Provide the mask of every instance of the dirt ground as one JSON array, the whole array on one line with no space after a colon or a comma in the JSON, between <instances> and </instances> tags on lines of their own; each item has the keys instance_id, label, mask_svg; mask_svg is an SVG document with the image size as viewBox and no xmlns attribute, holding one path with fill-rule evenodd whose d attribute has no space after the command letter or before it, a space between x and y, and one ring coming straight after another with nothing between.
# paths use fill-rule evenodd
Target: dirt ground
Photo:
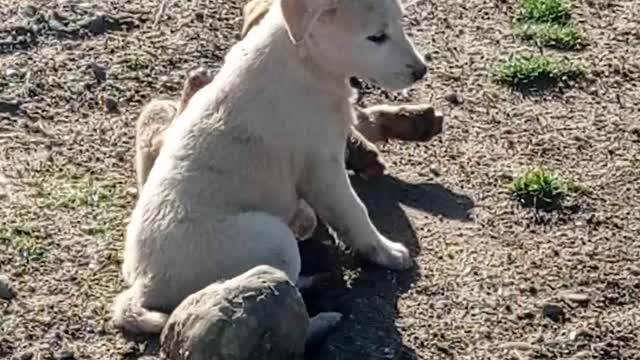
<instances>
[{"instance_id":1,"label":"dirt ground","mask_svg":"<svg viewBox=\"0 0 640 360\"><path fill-rule=\"evenodd\" d=\"M513 37L511 23L515 13L513 0L417 1L407 9L408 23L418 46L431 59L428 79L407 91L392 94L367 87L364 104L430 101L446 114L445 133L426 145L394 142L382 147L391 174L377 182L353 181L383 233L412 247L417 265L409 272L392 272L369 265L334 247L322 231L302 247L305 271L333 271L328 283L306 296L310 313L333 309L345 313L343 324L308 358L312 359L640 359L640 2L633 0L574 0L573 16L592 41L583 52L554 54L584 61L590 68L586 82L539 97L527 97L491 82L491 66L515 53L540 51ZM118 275L125 223L134 202L132 158L134 123L141 106L152 97L177 95L186 71L200 63L216 69L240 32L240 1L209 0L125 1L92 1L0 0L0 273L9 276L17 296L10 302L0 300L0 359L154 359L154 341L127 341L109 326L108 304L123 285ZM588 189L560 212L539 215L518 205L504 188L513 177L530 166L542 164ZM444 99L454 91L463 103L455 106Z\"/></svg>"}]
</instances>

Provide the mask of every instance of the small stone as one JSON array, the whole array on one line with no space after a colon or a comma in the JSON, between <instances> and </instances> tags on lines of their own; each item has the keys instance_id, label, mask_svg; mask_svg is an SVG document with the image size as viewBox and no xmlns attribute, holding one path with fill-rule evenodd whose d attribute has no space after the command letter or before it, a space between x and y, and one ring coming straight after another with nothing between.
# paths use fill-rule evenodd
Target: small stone
<instances>
[{"instance_id":1,"label":"small stone","mask_svg":"<svg viewBox=\"0 0 640 360\"><path fill-rule=\"evenodd\" d=\"M572 360L591 359L593 358L593 356L590 350L584 350L576 353L570 358L568 359Z\"/></svg>"},{"instance_id":2,"label":"small stone","mask_svg":"<svg viewBox=\"0 0 640 360\"><path fill-rule=\"evenodd\" d=\"M635 276L640 276L640 267L634 266L632 265L628 268L630 275Z\"/></svg>"},{"instance_id":3,"label":"small stone","mask_svg":"<svg viewBox=\"0 0 640 360\"><path fill-rule=\"evenodd\" d=\"M26 350L19 354L17 358L20 360L30 360L34 358L34 352L31 350Z\"/></svg>"},{"instance_id":4,"label":"small stone","mask_svg":"<svg viewBox=\"0 0 640 360\"><path fill-rule=\"evenodd\" d=\"M560 304L550 303L545 303L542 308L542 315L550 319L555 322L560 322L564 320L566 316L566 314L563 308Z\"/></svg>"},{"instance_id":5,"label":"small stone","mask_svg":"<svg viewBox=\"0 0 640 360\"><path fill-rule=\"evenodd\" d=\"M65 349L55 354L55 359L58 360L74 360L76 359L74 354L72 351L68 350Z\"/></svg>"},{"instance_id":6,"label":"small stone","mask_svg":"<svg viewBox=\"0 0 640 360\"><path fill-rule=\"evenodd\" d=\"M633 126L629 128L629 133L630 133L636 136L640 137L640 126Z\"/></svg>"},{"instance_id":7,"label":"small stone","mask_svg":"<svg viewBox=\"0 0 640 360\"><path fill-rule=\"evenodd\" d=\"M452 353L449 344L448 344L444 342L436 342L435 345L436 349L443 353L447 355L451 355Z\"/></svg>"},{"instance_id":8,"label":"small stone","mask_svg":"<svg viewBox=\"0 0 640 360\"><path fill-rule=\"evenodd\" d=\"M38 9L32 4L25 4L21 10L22 15L26 17L27 18L32 18L36 16L38 12Z\"/></svg>"},{"instance_id":9,"label":"small stone","mask_svg":"<svg viewBox=\"0 0 640 360\"><path fill-rule=\"evenodd\" d=\"M430 165L429 169L432 174L437 177L441 175L441 173L437 166L435 164L431 164L433 165Z\"/></svg>"},{"instance_id":10,"label":"small stone","mask_svg":"<svg viewBox=\"0 0 640 360\"><path fill-rule=\"evenodd\" d=\"M0 113L7 113L16 114L21 112L22 111L20 102L15 101L0 99Z\"/></svg>"},{"instance_id":11,"label":"small stone","mask_svg":"<svg viewBox=\"0 0 640 360\"><path fill-rule=\"evenodd\" d=\"M97 82L100 84L105 82L107 78L106 68L96 63L92 62L90 65L91 70Z\"/></svg>"},{"instance_id":12,"label":"small stone","mask_svg":"<svg viewBox=\"0 0 640 360\"><path fill-rule=\"evenodd\" d=\"M99 14L94 18L87 22L85 26L93 35L100 35L106 33L108 30L107 18L105 15Z\"/></svg>"},{"instance_id":13,"label":"small stone","mask_svg":"<svg viewBox=\"0 0 640 360\"><path fill-rule=\"evenodd\" d=\"M497 174L498 179L502 181L512 181L514 180L514 176L510 173L504 172Z\"/></svg>"},{"instance_id":14,"label":"small stone","mask_svg":"<svg viewBox=\"0 0 640 360\"><path fill-rule=\"evenodd\" d=\"M524 342L507 342L497 346L501 349L506 349L524 351L531 351L536 350L539 348L538 347L528 343Z\"/></svg>"},{"instance_id":15,"label":"small stone","mask_svg":"<svg viewBox=\"0 0 640 360\"><path fill-rule=\"evenodd\" d=\"M48 24L50 29L54 31L63 32L69 32L69 30L64 24L57 20L53 19L49 19Z\"/></svg>"},{"instance_id":16,"label":"small stone","mask_svg":"<svg viewBox=\"0 0 640 360\"><path fill-rule=\"evenodd\" d=\"M517 313L516 316L519 320L531 320L535 318L537 316L536 315L535 311L529 310L524 310Z\"/></svg>"},{"instance_id":17,"label":"small stone","mask_svg":"<svg viewBox=\"0 0 640 360\"><path fill-rule=\"evenodd\" d=\"M10 280L7 276L3 275L0 275L0 298L8 301L13 299L15 296L15 292L13 288Z\"/></svg>"},{"instance_id":18,"label":"small stone","mask_svg":"<svg viewBox=\"0 0 640 360\"><path fill-rule=\"evenodd\" d=\"M454 105L459 105L463 103L464 102L464 98L459 94L455 92L450 92L452 93L448 93L445 97L445 100Z\"/></svg>"},{"instance_id":19,"label":"small stone","mask_svg":"<svg viewBox=\"0 0 640 360\"><path fill-rule=\"evenodd\" d=\"M561 294L560 297L565 300L569 302L572 302L577 303L583 305L588 304L592 298L588 295L590 294L583 293L579 293L567 292Z\"/></svg>"},{"instance_id":20,"label":"small stone","mask_svg":"<svg viewBox=\"0 0 640 360\"><path fill-rule=\"evenodd\" d=\"M581 339L588 338L586 339L593 338L593 333L589 330L585 328L574 329L569 335L569 340L574 341Z\"/></svg>"},{"instance_id":21,"label":"small stone","mask_svg":"<svg viewBox=\"0 0 640 360\"><path fill-rule=\"evenodd\" d=\"M102 100L103 100L103 105L106 112L110 113L114 113L118 112L118 105L117 101L113 98L109 96L104 96Z\"/></svg>"}]
</instances>

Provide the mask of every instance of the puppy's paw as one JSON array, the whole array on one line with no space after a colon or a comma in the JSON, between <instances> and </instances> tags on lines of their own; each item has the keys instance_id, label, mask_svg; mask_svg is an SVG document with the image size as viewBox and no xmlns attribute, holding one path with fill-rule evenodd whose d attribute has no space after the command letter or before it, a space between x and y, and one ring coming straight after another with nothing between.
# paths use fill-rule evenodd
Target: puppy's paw
<instances>
[{"instance_id":1,"label":"puppy's paw","mask_svg":"<svg viewBox=\"0 0 640 360\"><path fill-rule=\"evenodd\" d=\"M380 242L372 259L371 260L382 266L395 270L404 270L409 268L413 265L410 253L406 247L399 243L391 241L382 236L381 237Z\"/></svg>"},{"instance_id":2,"label":"puppy's paw","mask_svg":"<svg viewBox=\"0 0 640 360\"><path fill-rule=\"evenodd\" d=\"M376 123L381 129L384 139L394 139L406 141L414 141L425 142L442 133L444 118L442 114L429 105L423 104L418 105L402 105L398 106L386 105L381 105L372 107L365 110L375 124Z\"/></svg>"},{"instance_id":3,"label":"puppy's paw","mask_svg":"<svg viewBox=\"0 0 640 360\"><path fill-rule=\"evenodd\" d=\"M187 106L194 94L208 84L213 80L213 76L207 68L199 67L192 70L188 73L184 83L179 103L180 105L177 113L182 113Z\"/></svg>"},{"instance_id":4,"label":"puppy's paw","mask_svg":"<svg viewBox=\"0 0 640 360\"><path fill-rule=\"evenodd\" d=\"M184 87L189 88L194 93L208 84L213 80L213 77L208 69L204 67L197 67L189 72L186 80L185 81Z\"/></svg>"},{"instance_id":5,"label":"puppy's paw","mask_svg":"<svg viewBox=\"0 0 640 360\"><path fill-rule=\"evenodd\" d=\"M384 175L386 168L385 162L383 162L377 149L373 144L367 141L360 136L352 134L349 137L347 142L345 163L347 168L366 179L375 178Z\"/></svg>"},{"instance_id":6,"label":"puppy's paw","mask_svg":"<svg viewBox=\"0 0 640 360\"><path fill-rule=\"evenodd\" d=\"M296 238L300 241L304 241L312 236L317 226L317 218L315 212L306 201L300 199L298 203L298 207L293 217L289 222L289 226Z\"/></svg>"},{"instance_id":7,"label":"puppy's paw","mask_svg":"<svg viewBox=\"0 0 640 360\"><path fill-rule=\"evenodd\" d=\"M305 347L314 346L323 340L329 333L335 329L342 318L342 314L337 312L324 312L318 314L310 319L305 341Z\"/></svg>"}]
</instances>

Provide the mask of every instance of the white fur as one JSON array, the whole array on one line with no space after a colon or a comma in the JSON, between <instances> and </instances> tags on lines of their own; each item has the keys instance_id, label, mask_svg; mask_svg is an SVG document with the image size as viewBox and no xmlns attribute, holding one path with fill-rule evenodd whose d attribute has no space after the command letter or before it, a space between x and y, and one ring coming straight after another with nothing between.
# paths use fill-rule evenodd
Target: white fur
<instances>
[{"instance_id":1,"label":"white fur","mask_svg":"<svg viewBox=\"0 0 640 360\"><path fill-rule=\"evenodd\" d=\"M187 296L214 282L234 277L258 265L270 265L282 270L294 283L299 279L300 263L295 237L287 225L296 210L299 197L307 201L344 241L372 261L394 269L407 268L412 264L407 249L381 235L370 221L365 208L351 187L344 166L344 148L349 127L354 122L347 78L354 73L392 87L407 86L414 82L410 72L425 65L400 29L401 8L396 0L282 0L275 3L263 21L230 51L220 72L212 82L194 95L186 109L173 124L132 214L126 237L123 271L126 283L132 287L118 297L114 306L116 325L133 331L158 332L162 329L163 314L169 313ZM369 46L366 36L383 28L391 33L389 44ZM310 18L299 12L318 11L311 24L295 22ZM302 36L290 33L291 29L302 29ZM309 6L318 3L331 6Z\"/></svg>"}]
</instances>

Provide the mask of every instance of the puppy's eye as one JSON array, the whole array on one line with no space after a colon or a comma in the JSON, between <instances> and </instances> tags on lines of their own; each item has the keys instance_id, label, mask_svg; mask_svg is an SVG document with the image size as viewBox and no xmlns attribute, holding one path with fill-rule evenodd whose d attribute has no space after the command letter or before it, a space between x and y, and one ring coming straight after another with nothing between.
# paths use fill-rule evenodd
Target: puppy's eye
<instances>
[{"instance_id":1,"label":"puppy's eye","mask_svg":"<svg viewBox=\"0 0 640 360\"><path fill-rule=\"evenodd\" d=\"M367 37L367 40L377 44L381 44L388 40L389 37L388 36L385 32L381 32Z\"/></svg>"}]
</instances>

